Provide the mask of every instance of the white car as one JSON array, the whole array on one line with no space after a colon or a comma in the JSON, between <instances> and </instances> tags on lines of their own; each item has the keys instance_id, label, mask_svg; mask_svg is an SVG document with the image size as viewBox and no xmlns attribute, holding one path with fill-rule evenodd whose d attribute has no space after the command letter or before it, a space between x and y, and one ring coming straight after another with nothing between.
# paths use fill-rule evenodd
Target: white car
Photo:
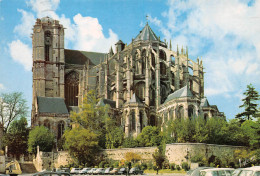
<instances>
[{"instance_id":1,"label":"white car","mask_svg":"<svg viewBox=\"0 0 260 176\"><path fill-rule=\"evenodd\" d=\"M234 171L234 169L232 168L214 168L212 169L205 169L200 171L200 176L232 176L232 174Z\"/></svg>"},{"instance_id":2,"label":"white car","mask_svg":"<svg viewBox=\"0 0 260 176\"><path fill-rule=\"evenodd\" d=\"M70 172L70 174L79 174L81 170L80 168L72 168Z\"/></svg>"},{"instance_id":3,"label":"white car","mask_svg":"<svg viewBox=\"0 0 260 176\"><path fill-rule=\"evenodd\" d=\"M240 176L260 176L260 166L255 166L253 167L245 168L241 170L241 172L237 175Z\"/></svg>"},{"instance_id":4,"label":"white car","mask_svg":"<svg viewBox=\"0 0 260 176\"><path fill-rule=\"evenodd\" d=\"M83 168L83 169L79 171L79 175L80 174L84 175L88 173L88 171L92 168Z\"/></svg>"}]
</instances>

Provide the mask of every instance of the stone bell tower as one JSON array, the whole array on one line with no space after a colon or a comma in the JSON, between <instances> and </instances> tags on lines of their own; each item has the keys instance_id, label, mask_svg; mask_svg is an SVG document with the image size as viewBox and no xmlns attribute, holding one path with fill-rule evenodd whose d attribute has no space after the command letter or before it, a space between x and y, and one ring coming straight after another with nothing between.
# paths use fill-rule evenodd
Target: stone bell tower
<instances>
[{"instance_id":1,"label":"stone bell tower","mask_svg":"<svg viewBox=\"0 0 260 176\"><path fill-rule=\"evenodd\" d=\"M45 17L41 19L37 19L36 24L34 25L32 38L33 52L33 70L32 68L33 76L33 87L34 95L37 91L37 96L46 97L60 97L64 98L64 29L62 25L56 20L54 20L48 17Z\"/></svg>"},{"instance_id":2,"label":"stone bell tower","mask_svg":"<svg viewBox=\"0 0 260 176\"><path fill-rule=\"evenodd\" d=\"M35 111L36 101L37 97L57 97L64 98L64 67L65 63L64 58L64 29L62 25L56 20L54 20L48 17L42 18L37 20L33 28L32 40L33 54L33 65L32 69L33 75L33 90L32 113L32 118Z\"/></svg>"}]
</instances>

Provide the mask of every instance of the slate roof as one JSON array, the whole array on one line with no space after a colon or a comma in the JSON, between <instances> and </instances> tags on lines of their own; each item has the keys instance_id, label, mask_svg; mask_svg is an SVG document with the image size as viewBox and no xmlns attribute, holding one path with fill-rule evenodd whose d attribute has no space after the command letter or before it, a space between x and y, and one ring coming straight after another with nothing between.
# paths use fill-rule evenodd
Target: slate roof
<instances>
[{"instance_id":1,"label":"slate roof","mask_svg":"<svg viewBox=\"0 0 260 176\"><path fill-rule=\"evenodd\" d=\"M89 59L91 65L96 65L100 64L100 61L103 62L106 54L105 53L89 52L85 51L73 50L66 49L64 50L65 58L65 63L72 64L84 65Z\"/></svg>"},{"instance_id":2,"label":"slate roof","mask_svg":"<svg viewBox=\"0 0 260 176\"><path fill-rule=\"evenodd\" d=\"M116 108L116 102L112 100L108 99L106 99L102 98L97 104L97 105L104 106L107 104L110 105L111 108Z\"/></svg>"},{"instance_id":3,"label":"slate roof","mask_svg":"<svg viewBox=\"0 0 260 176\"><path fill-rule=\"evenodd\" d=\"M68 111L65 103L64 98L56 97L39 97L38 95L37 99L38 107L38 111L41 113L49 113L64 114L68 114Z\"/></svg>"},{"instance_id":4,"label":"slate roof","mask_svg":"<svg viewBox=\"0 0 260 176\"><path fill-rule=\"evenodd\" d=\"M158 38L152 30L148 24L148 22L142 30L137 36L134 40L134 41L138 41L143 40L143 41L148 40L152 41L156 41L160 40Z\"/></svg>"},{"instance_id":5,"label":"slate roof","mask_svg":"<svg viewBox=\"0 0 260 176\"><path fill-rule=\"evenodd\" d=\"M203 107L210 107L210 105L207 99L208 98L203 98L202 100L201 98L201 102L200 106Z\"/></svg>"},{"instance_id":6,"label":"slate roof","mask_svg":"<svg viewBox=\"0 0 260 176\"><path fill-rule=\"evenodd\" d=\"M142 103L139 98L135 95L135 92L129 102L130 103L136 103L141 104L139 103L143 104Z\"/></svg>"},{"instance_id":7,"label":"slate roof","mask_svg":"<svg viewBox=\"0 0 260 176\"><path fill-rule=\"evenodd\" d=\"M189 86L184 86L184 87L176 91L169 95L168 96L164 103L169 102L170 100L179 98L184 97L193 97L193 95L189 88L187 87Z\"/></svg>"}]
</instances>

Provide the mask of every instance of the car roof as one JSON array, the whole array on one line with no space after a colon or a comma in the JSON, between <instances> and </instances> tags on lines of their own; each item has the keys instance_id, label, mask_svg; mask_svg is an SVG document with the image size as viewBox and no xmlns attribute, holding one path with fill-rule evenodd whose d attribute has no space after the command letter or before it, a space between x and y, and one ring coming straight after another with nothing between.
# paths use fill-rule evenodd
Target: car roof
<instances>
[{"instance_id":1,"label":"car roof","mask_svg":"<svg viewBox=\"0 0 260 176\"><path fill-rule=\"evenodd\" d=\"M232 168L215 168L211 169L205 169L200 171L212 171L225 170L235 170Z\"/></svg>"},{"instance_id":2,"label":"car roof","mask_svg":"<svg viewBox=\"0 0 260 176\"><path fill-rule=\"evenodd\" d=\"M260 171L260 166L252 166L254 167L244 168L241 170L247 170Z\"/></svg>"},{"instance_id":3,"label":"car roof","mask_svg":"<svg viewBox=\"0 0 260 176\"><path fill-rule=\"evenodd\" d=\"M49 173L56 174L70 174L68 172L58 171L55 172L51 171L41 171L43 172L38 172L32 175L46 174L51 174Z\"/></svg>"}]
</instances>

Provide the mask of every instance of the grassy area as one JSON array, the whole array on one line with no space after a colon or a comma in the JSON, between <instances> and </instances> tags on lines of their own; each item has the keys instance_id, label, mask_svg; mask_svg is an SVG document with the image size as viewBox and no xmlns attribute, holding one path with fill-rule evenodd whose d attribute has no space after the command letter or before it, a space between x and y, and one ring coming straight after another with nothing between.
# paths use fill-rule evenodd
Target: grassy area
<instances>
[{"instance_id":1,"label":"grassy area","mask_svg":"<svg viewBox=\"0 0 260 176\"><path fill-rule=\"evenodd\" d=\"M159 169L159 174L177 173L184 174L187 172L183 170L178 170L180 171L176 170L164 169L160 170ZM152 173L156 174L158 172L154 170L145 170L144 173L148 174L146 173L154 174Z\"/></svg>"}]
</instances>

